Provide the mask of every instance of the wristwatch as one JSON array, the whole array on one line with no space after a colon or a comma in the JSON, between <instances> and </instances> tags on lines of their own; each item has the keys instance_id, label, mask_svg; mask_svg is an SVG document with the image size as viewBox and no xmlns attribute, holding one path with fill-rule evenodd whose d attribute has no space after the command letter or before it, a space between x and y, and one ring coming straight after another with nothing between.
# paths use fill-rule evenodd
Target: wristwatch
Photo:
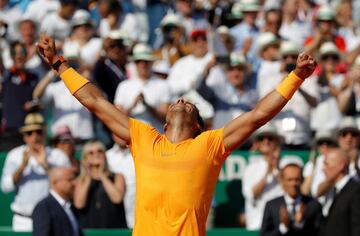
<instances>
[{"instance_id":1,"label":"wristwatch","mask_svg":"<svg viewBox=\"0 0 360 236\"><path fill-rule=\"evenodd\" d=\"M63 56L59 56L57 61L50 66L55 70L58 71L59 68L61 64L64 64L62 63L67 62L64 58Z\"/></svg>"}]
</instances>

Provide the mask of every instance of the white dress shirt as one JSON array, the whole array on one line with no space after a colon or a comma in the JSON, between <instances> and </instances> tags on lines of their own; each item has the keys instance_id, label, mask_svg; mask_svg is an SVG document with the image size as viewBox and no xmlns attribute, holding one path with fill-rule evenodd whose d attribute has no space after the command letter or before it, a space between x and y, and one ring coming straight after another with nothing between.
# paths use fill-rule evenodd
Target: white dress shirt
<instances>
[{"instance_id":1,"label":"white dress shirt","mask_svg":"<svg viewBox=\"0 0 360 236\"><path fill-rule=\"evenodd\" d=\"M27 147L26 144L12 149L8 154L6 158L2 174L1 183L2 192L10 192L15 191L16 195L11 207L12 211L26 216L31 216L34 207L39 201L48 195L49 189L48 177L45 169L36 161L35 157L31 156L27 165L22 174L21 178L16 185L13 181L13 175L19 168L23 160L23 154ZM71 165L67 156L61 151L57 149L46 148L47 160L49 168L58 167L70 167Z\"/></svg>"},{"instance_id":2,"label":"white dress shirt","mask_svg":"<svg viewBox=\"0 0 360 236\"><path fill-rule=\"evenodd\" d=\"M259 158L249 164L246 168L244 173L243 180L242 191L245 198L246 230L260 230L264 211L266 203L271 200L282 195L283 195L283 191L275 175L269 176L267 178L266 185L264 189L262 194L257 198L254 197L252 189L267 173L268 165L267 161L263 158Z\"/></svg>"},{"instance_id":3,"label":"white dress shirt","mask_svg":"<svg viewBox=\"0 0 360 236\"><path fill-rule=\"evenodd\" d=\"M130 229L134 227L134 217L136 194L136 181L134 163L133 158L131 154L129 149L121 149L116 143L113 147L106 152L106 157L109 168L111 172L115 173L119 173L123 175L125 180L126 189L124 197L124 203L125 213L127 225Z\"/></svg>"},{"instance_id":4,"label":"white dress shirt","mask_svg":"<svg viewBox=\"0 0 360 236\"><path fill-rule=\"evenodd\" d=\"M41 33L45 33L52 37L56 40L63 40L69 36L71 28L70 20L67 20L59 16L58 12L53 12L48 14L47 14L41 22L40 31Z\"/></svg>"}]
</instances>

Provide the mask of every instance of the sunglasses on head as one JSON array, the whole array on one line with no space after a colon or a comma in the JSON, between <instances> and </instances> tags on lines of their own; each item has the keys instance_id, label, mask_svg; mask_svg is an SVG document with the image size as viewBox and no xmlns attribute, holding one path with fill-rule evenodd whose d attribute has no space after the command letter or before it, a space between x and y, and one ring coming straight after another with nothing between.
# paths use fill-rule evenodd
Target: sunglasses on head
<instances>
[{"instance_id":1,"label":"sunglasses on head","mask_svg":"<svg viewBox=\"0 0 360 236\"><path fill-rule=\"evenodd\" d=\"M338 61L340 59L338 55L334 54L330 54L322 56L322 60L330 60L330 59L334 61Z\"/></svg>"},{"instance_id":2,"label":"sunglasses on head","mask_svg":"<svg viewBox=\"0 0 360 236\"><path fill-rule=\"evenodd\" d=\"M43 130L33 130L31 131L27 131L26 130L25 135L30 136L34 133L36 133L38 135L42 135L43 134Z\"/></svg>"},{"instance_id":3,"label":"sunglasses on head","mask_svg":"<svg viewBox=\"0 0 360 236\"><path fill-rule=\"evenodd\" d=\"M97 153L98 154L103 154L104 152L104 150L102 149L96 149L98 150L93 150L88 152L87 154L89 155L93 155Z\"/></svg>"}]
</instances>

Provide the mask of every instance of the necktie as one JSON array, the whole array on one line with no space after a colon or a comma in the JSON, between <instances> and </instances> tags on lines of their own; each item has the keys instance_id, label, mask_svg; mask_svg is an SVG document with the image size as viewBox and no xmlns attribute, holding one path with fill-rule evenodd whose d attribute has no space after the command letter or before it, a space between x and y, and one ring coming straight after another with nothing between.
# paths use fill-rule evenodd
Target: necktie
<instances>
[{"instance_id":1,"label":"necktie","mask_svg":"<svg viewBox=\"0 0 360 236\"><path fill-rule=\"evenodd\" d=\"M291 220L295 222L296 207L296 205L295 200L292 204L291 202Z\"/></svg>"},{"instance_id":2,"label":"necktie","mask_svg":"<svg viewBox=\"0 0 360 236\"><path fill-rule=\"evenodd\" d=\"M72 227L73 235L73 236L77 236L79 235L78 231L79 233L77 221L72 211L71 212L71 207L70 203L66 202L68 203L65 203L64 208L65 211L68 216Z\"/></svg>"}]
</instances>

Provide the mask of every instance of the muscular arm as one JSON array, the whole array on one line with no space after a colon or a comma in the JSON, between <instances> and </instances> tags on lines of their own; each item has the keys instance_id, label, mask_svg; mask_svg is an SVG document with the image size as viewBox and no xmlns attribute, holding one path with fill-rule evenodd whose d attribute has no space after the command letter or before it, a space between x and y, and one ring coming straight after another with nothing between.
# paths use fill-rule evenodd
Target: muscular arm
<instances>
[{"instance_id":1,"label":"muscular arm","mask_svg":"<svg viewBox=\"0 0 360 236\"><path fill-rule=\"evenodd\" d=\"M225 147L227 151L232 151L249 137L255 130L263 125L271 119L286 105L287 101L285 98L280 95L277 91L273 91L260 100L252 111L246 113L236 118L224 126L224 141Z\"/></svg>"},{"instance_id":2,"label":"muscular arm","mask_svg":"<svg viewBox=\"0 0 360 236\"><path fill-rule=\"evenodd\" d=\"M81 87L76 89L73 95L82 104L90 111L96 115L112 132L124 140L129 143L130 142L129 125L129 120L128 116L119 111L116 107L105 99L102 94L94 85L90 83L86 83ZM49 65L53 65L59 58L57 55L56 50L55 43L53 39L45 35L41 35L38 44L38 49L40 54ZM62 79L72 83L72 79L78 81L82 80L82 76L76 73L68 73L69 65L66 63L62 63L57 71L60 75Z\"/></svg>"},{"instance_id":3,"label":"muscular arm","mask_svg":"<svg viewBox=\"0 0 360 236\"><path fill-rule=\"evenodd\" d=\"M284 107L292 95L286 98L276 90L274 90L259 101L253 110L238 117L226 124L224 128L224 144L227 151L232 151L249 137L255 130L269 121ZM284 81L287 82L301 79L303 80L310 76L316 67L316 63L312 57L303 53L298 56L295 70L293 75L290 74ZM288 89L287 94L294 94L299 85L293 86L292 82L286 84L285 88Z\"/></svg>"}]
</instances>

